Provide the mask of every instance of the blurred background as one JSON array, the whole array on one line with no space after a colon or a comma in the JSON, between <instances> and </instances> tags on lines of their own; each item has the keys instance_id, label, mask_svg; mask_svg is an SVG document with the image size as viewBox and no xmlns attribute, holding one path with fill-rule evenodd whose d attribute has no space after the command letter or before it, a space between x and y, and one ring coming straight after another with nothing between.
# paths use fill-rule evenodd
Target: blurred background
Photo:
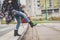
<instances>
[{"instance_id":1,"label":"blurred background","mask_svg":"<svg viewBox=\"0 0 60 40\"><path fill-rule=\"evenodd\" d=\"M28 13L30 16L31 20L36 21L60 21L60 0L18 0L19 4L20 2L21 4L26 6L26 9ZM3 2L3 1L4 0L0 0L0 10Z\"/></svg>"}]
</instances>

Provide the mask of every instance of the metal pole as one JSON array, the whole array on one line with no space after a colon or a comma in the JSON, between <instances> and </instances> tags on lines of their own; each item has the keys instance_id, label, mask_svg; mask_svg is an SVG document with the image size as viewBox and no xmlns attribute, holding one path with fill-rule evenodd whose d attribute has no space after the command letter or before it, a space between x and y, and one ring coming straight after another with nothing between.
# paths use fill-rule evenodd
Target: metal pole
<instances>
[{"instance_id":1,"label":"metal pole","mask_svg":"<svg viewBox=\"0 0 60 40\"><path fill-rule=\"evenodd\" d=\"M47 9L46 4L46 0L45 1L45 9L46 11L45 18L47 21Z\"/></svg>"}]
</instances>

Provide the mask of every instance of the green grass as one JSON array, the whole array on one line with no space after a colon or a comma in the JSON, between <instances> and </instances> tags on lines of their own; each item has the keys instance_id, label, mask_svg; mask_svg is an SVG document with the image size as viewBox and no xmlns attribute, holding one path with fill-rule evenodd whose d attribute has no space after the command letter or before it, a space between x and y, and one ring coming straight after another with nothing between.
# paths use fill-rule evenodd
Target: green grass
<instances>
[{"instance_id":1,"label":"green grass","mask_svg":"<svg viewBox=\"0 0 60 40\"><path fill-rule=\"evenodd\" d=\"M40 23L38 24L45 23L55 23L58 22L56 23L60 22L60 21L33 21L33 23Z\"/></svg>"},{"instance_id":2,"label":"green grass","mask_svg":"<svg viewBox=\"0 0 60 40\"><path fill-rule=\"evenodd\" d=\"M38 24L45 23L55 23L52 21L33 21L33 23L40 23ZM6 21L4 20L2 20L1 24L6 24ZM13 21L8 24L15 24L17 23ZM55 20L55 22L56 22L56 21ZM58 22L59 22L59 21L58 20Z\"/></svg>"},{"instance_id":3,"label":"green grass","mask_svg":"<svg viewBox=\"0 0 60 40\"><path fill-rule=\"evenodd\" d=\"M6 24L6 22L7 21L3 20L2 19L1 24ZM8 24L16 24L16 22L12 21Z\"/></svg>"},{"instance_id":4,"label":"green grass","mask_svg":"<svg viewBox=\"0 0 60 40\"><path fill-rule=\"evenodd\" d=\"M33 21L33 23L40 23L38 24L45 23L51 23L49 22L45 22L37 21Z\"/></svg>"}]
</instances>

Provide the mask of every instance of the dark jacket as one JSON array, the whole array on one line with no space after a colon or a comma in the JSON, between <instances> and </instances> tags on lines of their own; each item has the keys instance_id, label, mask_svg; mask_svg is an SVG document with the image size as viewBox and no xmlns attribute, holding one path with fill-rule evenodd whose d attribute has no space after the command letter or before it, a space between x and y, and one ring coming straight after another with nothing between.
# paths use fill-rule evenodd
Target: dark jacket
<instances>
[{"instance_id":1,"label":"dark jacket","mask_svg":"<svg viewBox=\"0 0 60 40\"><path fill-rule=\"evenodd\" d=\"M2 5L2 9L0 10L4 11L3 10L5 11L10 10L8 9L10 5L10 9L12 6L14 8L12 9L19 10L18 1L19 0L12 0L11 7L10 4L9 5L8 0L4 0Z\"/></svg>"},{"instance_id":2,"label":"dark jacket","mask_svg":"<svg viewBox=\"0 0 60 40\"><path fill-rule=\"evenodd\" d=\"M13 9L18 10L19 10L18 0L13 0L12 4L13 8Z\"/></svg>"},{"instance_id":3,"label":"dark jacket","mask_svg":"<svg viewBox=\"0 0 60 40\"><path fill-rule=\"evenodd\" d=\"M12 11L14 8L15 10L24 12L22 9L22 8L19 9L19 4L18 4L18 0L12 0L12 3L11 4L8 3L8 0L5 0L3 1L2 8L1 10L2 12L5 13L6 11L8 11L8 17L6 19L8 23L11 22L12 19L14 19L14 14L12 13ZM4 15L5 15L5 14Z\"/></svg>"},{"instance_id":4,"label":"dark jacket","mask_svg":"<svg viewBox=\"0 0 60 40\"><path fill-rule=\"evenodd\" d=\"M8 12L8 16L7 14L6 22L9 23L13 20L14 20L14 13L12 13L12 11L13 9L18 10L18 8L15 2L15 1L10 4L9 5L8 0L4 0L2 5L2 9L1 10L5 17L5 12L9 11ZM18 4L18 3L17 2L17 4ZM17 7L17 8L16 9L16 7Z\"/></svg>"}]
</instances>

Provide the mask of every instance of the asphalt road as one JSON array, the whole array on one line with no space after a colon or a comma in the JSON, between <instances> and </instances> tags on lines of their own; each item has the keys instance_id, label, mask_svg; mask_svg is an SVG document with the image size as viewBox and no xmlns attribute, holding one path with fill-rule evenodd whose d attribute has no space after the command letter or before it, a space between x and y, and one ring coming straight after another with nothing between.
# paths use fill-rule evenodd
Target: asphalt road
<instances>
[{"instance_id":1,"label":"asphalt road","mask_svg":"<svg viewBox=\"0 0 60 40\"><path fill-rule=\"evenodd\" d=\"M44 23L44 24L38 24L38 25L32 28L30 26L29 28L23 37L22 40L60 40L60 23ZM15 27L15 24L7 25L4 24L4 25L2 25L0 24L0 38L2 38L6 40L7 39L8 40L8 39L16 40L14 39L15 37L13 36L13 34L11 33L11 30L13 32L12 30L14 30ZM9 33L8 36L6 36L7 33ZM5 38L4 38L4 35L5 35ZM10 34L12 35L10 36ZM9 38L7 39L7 38ZM10 33L9 33L10 32ZM6 37L7 37L7 38ZM5 38L6 38L6 39ZM20 39L19 40L20 40Z\"/></svg>"},{"instance_id":2,"label":"asphalt road","mask_svg":"<svg viewBox=\"0 0 60 40\"><path fill-rule=\"evenodd\" d=\"M8 25L4 24L0 24L0 40L16 40L20 37L18 36L14 36L14 32L16 25L17 24L10 24ZM19 28L18 33L21 35L23 35L23 32L24 34L28 26L28 24L24 23L26 24L21 24Z\"/></svg>"},{"instance_id":3,"label":"asphalt road","mask_svg":"<svg viewBox=\"0 0 60 40\"><path fill-rule=\"evenodd\" d=\"M6 34L7 33L8 33L13 30L14 30L14 26L12 25L0 24L0 37Z\"/></svg>"},{"instance_id":4,"label":"asphalt road","mask_svg":"<svg viewBox=\"0 0 60 40\"><path fill-rule=\"evenodd\" d=\"M48 23L46 24L40 24L36 26L33 28L30 27L22 39L23 40L60 40L60 23Z\"/></svg>"}]
</instances>

